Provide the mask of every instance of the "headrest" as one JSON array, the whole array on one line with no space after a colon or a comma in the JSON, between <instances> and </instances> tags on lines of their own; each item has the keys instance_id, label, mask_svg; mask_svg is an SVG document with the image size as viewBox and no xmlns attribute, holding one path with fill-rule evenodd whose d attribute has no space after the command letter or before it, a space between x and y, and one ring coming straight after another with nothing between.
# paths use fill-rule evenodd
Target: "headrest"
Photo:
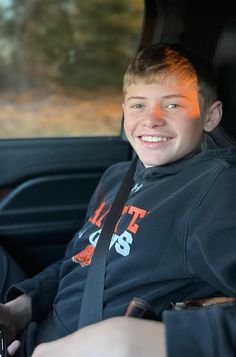
<instances>
[{"instance_id":1,"label":"headrest","mask_svg":"<svg viewBox=\"0 0 236 357\"><path fill-rule=\"evenodd\" d=\"M217 146L225 147L226 146L236 146L236 19L232 19L226 24L221 33L217 44L216 45L215 53L213 59L213 64L216 70L217 77L219 98L223 104L223 117L220 126L210 134L213 140L217 142ZM221 135L222 137L222 143L221 140Z\"/></svg>"},{"instance_id":2,"label":"headrest","mask_svg":"<svg viewBox=\"0 0 236 357\"><path fill-rule=\"evenodd\" d=\"M217 72L224 66L232 63L236 64L236 19L231 19L224 27L221 33L217 44L216 45L215 52L213 58L213 64Z\"/></svg>"}]
</instances>

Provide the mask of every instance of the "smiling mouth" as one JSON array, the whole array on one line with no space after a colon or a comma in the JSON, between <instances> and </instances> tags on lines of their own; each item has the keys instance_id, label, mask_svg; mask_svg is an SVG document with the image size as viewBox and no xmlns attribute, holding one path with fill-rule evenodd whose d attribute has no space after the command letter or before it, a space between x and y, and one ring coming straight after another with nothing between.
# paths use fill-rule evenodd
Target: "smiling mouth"
<instances>
[{"instance_id":1,"label":"smiling mouth","mask_svg":"<svg viewBox=\"0 0 236 357\"><path fill-rule=\"evenodd\" d=\"M166 142L172 139L171 137L167 137L153 136L142 136L140 137L141 141L146 142L153 143L162 142Z\"/></svg>"}]
</instances>

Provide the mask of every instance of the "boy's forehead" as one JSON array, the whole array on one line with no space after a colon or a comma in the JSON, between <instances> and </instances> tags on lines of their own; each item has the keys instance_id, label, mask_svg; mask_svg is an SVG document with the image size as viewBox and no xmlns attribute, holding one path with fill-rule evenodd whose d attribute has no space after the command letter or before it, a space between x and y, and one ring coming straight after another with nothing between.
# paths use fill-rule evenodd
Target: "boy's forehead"
<instances>
[{"instance_id":1,"label":"boy's forehead","mask_svg":"<svg viewBox=\"0 0 236 357\"><path fill-rule=\"evenodd\" d=\"M196 77L195 73L190 73L184 69L180 71L173 70L173 69L168 71L165 69L166 70L161 70L156 72L152 72L144 74L132 74L125 76L124 81L124 87L128 88L127 87L133 84L150 84L154 83L158 84L175 85L177 84L188 85L192 83L196 85L198 82L197 75Z\"/></svg>"},{"instance_id":2,"label":"boy's forehead","mask_svg":"<svg viewBox=\"0 0 236 357\"><path fill-rule=\"evenodd\" d=\"M189 94L193 92L198 92L198 88L197 88L196 84L189 81L185 81L169 80L168 79L164 81L158 81L148 82L140 80L130 84L126 89L125 93L125 97L132 95L144 95L150 93L162 92L163 90L163 95L165 92L169 93L173 93L180 94L184 93L186 96L189 92Z\"/></svg>"}]
</instances>

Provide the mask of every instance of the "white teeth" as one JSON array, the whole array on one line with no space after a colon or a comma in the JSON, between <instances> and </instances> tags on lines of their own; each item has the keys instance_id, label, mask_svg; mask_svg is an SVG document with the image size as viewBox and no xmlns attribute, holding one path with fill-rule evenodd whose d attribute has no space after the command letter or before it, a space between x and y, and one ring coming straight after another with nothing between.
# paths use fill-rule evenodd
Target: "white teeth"
<instances>
[{"instance_id":1,"label":"white teeth","mask_svg":"<svg viewBox=\"0 0 236 357\"><path fill-rule=\"evenodd\" d=\"M170 139L166 137L162 137L146 136L142 136L141 139L142 141L149 142L165 142Z\"/></svg>"}]
</instances>

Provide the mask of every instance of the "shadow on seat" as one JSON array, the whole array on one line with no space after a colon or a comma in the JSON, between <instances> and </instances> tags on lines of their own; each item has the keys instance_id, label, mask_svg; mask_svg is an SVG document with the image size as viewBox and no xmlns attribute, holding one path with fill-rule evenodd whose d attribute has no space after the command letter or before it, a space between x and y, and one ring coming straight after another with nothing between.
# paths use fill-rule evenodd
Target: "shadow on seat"
<instances>
[{"instance_id":1,"label":"shadow on seat","mask_svg":"<svg viewBox=\"0 0 236 357\"><path fill-rule=\"evenodd\" d=\"M213 64L216 70L217 77L219 98L223 104L223 115L221 123L212 133L205 134L204 147L207 148L213 148L236 147L236 19L233 19L224 27L217 43L213 60Z\"/></svg>"}]
</instances>

